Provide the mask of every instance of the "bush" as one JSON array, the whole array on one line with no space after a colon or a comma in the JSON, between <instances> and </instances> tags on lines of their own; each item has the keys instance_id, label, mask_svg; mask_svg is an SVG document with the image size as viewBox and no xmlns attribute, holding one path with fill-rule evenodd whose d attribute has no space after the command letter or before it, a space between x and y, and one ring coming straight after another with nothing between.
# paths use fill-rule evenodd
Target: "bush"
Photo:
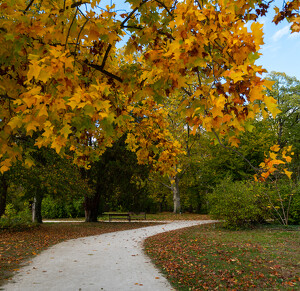
<instances>
[{"instance_id":1,"label":"bush","mask_svg":"<svg viewBox=\"0 0 300 291\"><path fill-rule=\"evenodd\" d=\"M68 218L83 217L84 215L83 202L83 198L71 200L69 201L65 201L62 199L55 199L49 196L45 196L47 197L43 198L42 205L42 216L45 218Z\"/></svg>"},{"instance_id":2,"label":"bush","mask_svg":"<svg viewBox=\"0 0 300 291\"><path fill-rule=\"evenodd\" d=\"M279 212L282 217L283 215L283 210L285 211L285 215L288 216L288 224L296 224L294 225L300 224L300 185L296 185L292 183L292 181L285 179L280 179L276 184L276 188L274 184L272 188L271 186L273 196L272 201L276 208L278 213L274 212L274 216L278 218L279 222L281 222L278 214Z\"/></svg>"},{"instance_id":3,"label":"bush","mask_svg":"<svg viewBox=\"0 0 300 291\"><path fill-rule=\"evenodd\" d=\"M254 183L247 181L246 182L242 181L233 182L230 178L226 178L223 182L215 187L212 193L208 194L210 213L215 219L220 219L225 221L225 226L232 228L236 228L249 226L253 224L262 222L269 218L270 214L268 207L268 202L267 198L262 192L266 190L262 184Z\"/></svg>"},{"instance_id":4,"label":"bush","mask_svg":"<svg viewBox=\"0 0 300 291\"><path fill-rule=\"evenodd\" d=\"M295 224L299 225L300 223L300 185L299 185L293 190L292 191L292 195L293 195L290 208L289 215L289 223L291 224Z\"/></svg>"},{"instance_id":5,"label":"bush","mask_svg":"<svg viewBox=\"0 0 300 291\"><path fill-rule=\"evenodd\" d=\"M5 214L0 218L0 228L18 228L30 226L32 225L32 220L30 208L28 203L25 203L24 208L24 210L17 212L13 205L9 203L6 206Z\"/></svg>"}]
</instances>

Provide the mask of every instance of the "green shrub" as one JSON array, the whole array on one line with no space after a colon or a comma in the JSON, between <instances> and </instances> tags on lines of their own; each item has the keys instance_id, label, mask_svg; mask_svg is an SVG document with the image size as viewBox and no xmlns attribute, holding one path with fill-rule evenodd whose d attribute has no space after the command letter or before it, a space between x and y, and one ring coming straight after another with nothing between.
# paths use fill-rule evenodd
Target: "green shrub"
<instances>
[{"instance_id":1,"label":"green shrub","mask_svg":"<svg viewBox=\"0 0 300 291\"><path fill-rule=\"evenodd\" d=\"M233 182L230 178L225 178L223 182L215 187L212 193L208 194L210 214L216 219L224 220L226 226L232 228L236 228L248 226L257 223L262 222L269 218L270 214L268 207L268 202L267 197L262 193L266 190L262 184L242 181Z\"/></svg>"},{"instance_id":2,"label":"green shrub","mask_svg":"<svg viewBox=\"0 0 300 291\"><path fill-rule=\"evenodd\" d=\"M65 201L62 199L55 199L49 196L47 196L43 198L42 205L42 216L45 218L68 218L83 217L84 215L83 202L83 198L78 198L73 200Z\"/></svg>"},{"instance_id":3,"label":"green shrub","mask_svg":"<svg viewBox=\"0 0 300 291\"><path fill-rule=\"evenodd\" d=\"M291 224L295 224L299 225L300 223L300 185L299 185L294 189L292 191L292 195L293 195L289 212L289 223Z\"/></svg>"},{"instance_id":4,"label":"green shrub","mask_svg":"<svg viewBox=\"0 0 300 291\"><path fill-rule=\"evenodd\" d=\"M290 180L282 179L276 183L276 187L274 186L272 187L273 201L274 204L281 216L283 216L283 208L285 211L285 213L288 217L288 224L296 224L294 225L300 224L300 185L294 185ZM276 213L274 213L275 216L280 216Z\"/></svg>"},{"instance_id":5,"label":"green shrub","mask_svg":"<svg viewBox=\"0 0 300 291\"><path fill-rule=\"evenodd\" d=\"M31 226L32 224L32 220L31 213L28 202L24 204L24 209L21 211L17 211L11 203L7 203L5 213L0 219L0 228L17 228Z\"/></svg>"}]
</instances>

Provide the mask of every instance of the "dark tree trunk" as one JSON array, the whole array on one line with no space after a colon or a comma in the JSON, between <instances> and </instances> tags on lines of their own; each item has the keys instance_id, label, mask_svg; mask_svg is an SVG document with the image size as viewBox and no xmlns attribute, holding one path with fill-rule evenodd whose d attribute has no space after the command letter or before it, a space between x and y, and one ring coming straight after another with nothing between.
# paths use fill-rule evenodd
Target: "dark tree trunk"
<instances>
[{"instance_id":1,"label":"dark tree trunk","mask_svg":"<svg viewBox=\"0 0 300 291\"><path fill-rule=\"evenodd\" d=\"M85 222L97 222L97 218L99 213L100 195L98 191L94 196L86 196L85 199L84 203L85 215Z\"/></svg>"},{"instance_id":2,"label":"dark tree trunk","mask_svg":"<svg viewBox=\"0 0 300 291\"><path fill-rule=\"evenodd\" d=\"M6 202L7 196L8 184L4 173L0 177L0 217L5 214Z\"/></svg>"},{"instance_id":3,"label":"dark tree trunk","mask_svg":"<svg viewBox=\"0 0 300 291\"><path fill-rule=\"evenodd\" d=\"M34 200L32 206L32 222L37 223L42 223L42 212L41 214L42 206L42 198L43 198L40 192L40 189L37 189L36 195L34 196Z\"/></svg>"}]
</instances>

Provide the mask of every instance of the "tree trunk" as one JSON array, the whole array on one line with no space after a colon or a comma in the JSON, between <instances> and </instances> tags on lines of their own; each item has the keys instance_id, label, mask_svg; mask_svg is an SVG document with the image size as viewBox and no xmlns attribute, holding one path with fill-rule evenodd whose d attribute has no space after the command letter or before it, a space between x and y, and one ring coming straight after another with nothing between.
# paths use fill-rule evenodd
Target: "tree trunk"
<instances>
[{"instance_id":1,"label":"tree trunk","mask_svg":"<svg viewBox=\"0 0 300 291\"><path fill-rule=\"evenodd\" d=\"M177 174L175 177L176 178L170 178L171 185L171 189L173 193L173 206L174 204L173 212L176 213L180 213L181 211L180 195L179 184L179 178Z\"/></svg>"},{"instance_id":2,"label":"tree trunk","mask_svg":"<svg viewBox=\"0 0 300 291\"><path fill-rule=\"evenodd\" d=\"M38 188L35 196L34 197L33 203L32 206L32 222L37 223L42 223L42 212L41 214L42 206L42 198L43 198L40 192L40 189Z\"/></svg>"},{"instance_id":3,"label":"tree trunk","mask_svg":"<svg viewBox=\"0 0 300 291\"><path fill-rule=\"evenodd\" d=\"M97 219L99 211L100 197L99 193L95 193L95 195L93 196L85 196L84 206L85 212L85 222L97 222Z\"/></svg>"},{"instance_id":4,"label":"tree trunk","mask_svg":"<svg viewBox=\"0 0 300 291\"><path fill-rule=\"evenodd\" d=\"M4 216L6 205L6 200L7 196L8 184L4 174L2 174L0 178L0 218L3 214Z\"/></svg>"}]
</instances>

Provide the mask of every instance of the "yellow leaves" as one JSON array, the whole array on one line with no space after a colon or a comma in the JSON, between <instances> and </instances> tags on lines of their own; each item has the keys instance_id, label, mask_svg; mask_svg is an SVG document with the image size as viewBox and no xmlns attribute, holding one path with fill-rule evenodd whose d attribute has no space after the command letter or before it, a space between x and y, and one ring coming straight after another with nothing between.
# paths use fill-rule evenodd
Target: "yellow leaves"
<instances>
[{"instance_id":1,"label":"yellow leaves","mask_svg":"<svg viewBox=\"0 0 300 291\"><path fill-rule=\"evenodd\" d=\"M272 90L273 86L275 82L276 81L273 81L265 79L263 84L265 88L266 88L270 90Z\"/></svg>"},{"instance_id":2,"label":"yellow leaves","mask_svg":"<svg viewBox=\"0 0 300 291\"><path fill-rule=\"evenodd\" d=\"M33 61L32 59L31 64L29 67L29 70L27 76L27 80L30 81L34 78L37 79L38 79L38 77L42 68L41 67L40 65L39 67L39 61Z\"/></svg>"},{"instance_id":3,"label":"yellow leaves","mask_svg":"<svg viewBox=\"0 0 300 291\"><path fill-rule=\"evenodd\" d=\"M23 123L21 118L20 116L16 116L12 118L8 123L8 124L11 128L13 130L17 128L20 128L21 127Z\"/></svg>"},{"instance_id":4,"label":"yellow leaves","mask_svg":"<svg viewBox=\"0 0 300 291\"><path fill-rule=\"evenodd\" d=\"M261 181L265 181L270 175L275 173L279 174L283 174L286 175L290 180L291 178L292 172L287 170L285 167L286 163L290 163L292 159L290 158L292 157L285 155L288 154L286 153L291 151L291 147L284 148L281 152L281 150L279 145L273 145L270 149L269 153L265 155L265 160L264 162L260 164L261 171L260 175L260 179ZM257 175L254 176L255 180L257 180Z\"/></svg>"},{"instance_id":5,"label":"yellow leaves","mask_svg":"<svg viewBox=\"0 0 300 291\"><path fill-rule=\"evenodd\" d=\"M221 94L214 100L213 105L213 109L212 107L211 112L214 118L218 116L223 117L223 112L222 112L224 109L224 105L226 101L224 95Z\"/></svg>"},{"instance_id":6,"label":"yellow leaves","mask_svg":"<svg viewBox=\"0 0 300 291\"><path fill-rule=\"evenodd\" d=\"M10 170L8 169L10 168L5 165L4 165L0 167L0 171L2 174L7 171Z\"/></svg>"},{"instance_id":7,"label":"yellow leaves","mask_svg":"<svg viewBox=\"0 0 300 291\"><path fill-rule=\"evenodd\" d=\"M292 160L293 159L289 156L285 156L285 158L286 162L290 163Z\"/></svg>"},{"instance_id":8,"label":"yellow leaves","mask_svg":"<svg viewBox=\"0 0 300 291\"><path fill-rule=\"evenodd\" d=\"M230 140L228 140L231 145L237 147L239 146L240 141L237 137L233 136L228 139Z\"/></svg>"},{"instance_id":9,"label":"yellow leaves","mask_svg":"<svg viewBox=\"0 0 300 291\"><path fill-rule=\"evenodd\" d=\"M25 128L27 132L27 135L28 133L31 137L33 133L35 130L36 132L36 130L40 125L37 121L33 120L32 119L29 123L25 124Z\"/></svg>"},{"instance_id":10,"label":"yellow leaves","mask_svg":"<svg viewBox=\"0 0 300 291\"><path fill-rule=\"evenodd\" d=\"M263 100L262 87L257 85L255 86L253 86L250 91L250 102L254 102L256 100Z\"/></svg>"},{"instance_id":11,"label":"yellow leaves","mask_svg":"<svg viewBox=\"0 0 300 291\"><path fill-rule=\"evenodd\" d=\"M230 70L231 71L226 71L224 74L224 76L231 78L234 82L234 83L238 83L236 82L240 81L244 80L243 75L245 74L241 71L237 70L236 71Z\"/></svg>"},{"instance_id":12,"label":"yellow leaves","mask_svg":"<svg viewBox=\"0 0 300 291\"><path fill-rule=\"evenodd\" d=\"M11 165L11 159L9 158L4 160L0 163L0 171L2 174L10 169Z\"/></svg>"},{"instance_id":13,"label":"yellow leaves","mask_svg":"<svg viewBox=\"0 0 300 291\"><path fill-rule=\"evenodd\" d=\"M30 158L28 156L25 160L25 166L30 168L30 167L34 165L34 161Z\"/></svg>"},{"instance_id":14,"label":"yellow leaves","mask_svg":"<svg viewBox=\"0 0 300 291\"><path fill-rule=\"evenodd\" d=\"M67 124L61 129L61 132L65 138L68 138L69 134L70 134L72 133L71 126Z\"/></svg>"},{"instance_id":15,"label":"yellow leaves","mask_svg":"<svg viewBox=\"0 0 300 291\"><path fill-rule=\"evenodd\" d=\"M280 146L276 144L272 146L271 145L270 150L274 152L278 152L280 150Z\"/></svg>"},{"instance_id":16,"label":"yellow leaves","mask_svg":"<svg viewBox=\"0 0 300 291\"><path fill-rule=\"evenodd\" d=\"M290 180L291 178L291 174L292 176L293 172L289 171L285 169L284 168L284 173L287 175Z\"/></svg>"},{"instance_id":17,"label":"yellow leaves","mask_svg":"<svg viewBox=\"0 0 300 291\"><path fill-rule=\"evenodd\" d=\"M281 112L279 109L278 109L276 100L273 97L269 96L265 96L264 98L264 102L266 105L268 109L271 113L273 117L274 118L275 118L277 114Z\"/></svg>"},{"instance_id":18,"label":"yellow leaves","mask_svg":"<svg viewBox=\"0 0 300 291\"><path fill-rule=\"evenodd\" d=\"M262 44L263 45L264 44L263 39L263 28L262 30L263 25L258 22L253 22L251 26L251 30L254 37L255 44L256 50L257 52L260 48Z\"/></svg>"},{"instance_id":19,"label":"yellow leaves","mask_svg":"<svg viewBox=\"0 0 300 291\"><path fill-rule=\"evenodd\" d=\"M48 117L48 113L46 105L42 105L41 109L39 110L38 115L39 117L44 116Z\"/></svg>"},{"instance_id":20,"label":"yellow leaves","mask_svg":"<svg viewBox=\"0 0 300 291\"><path fill-rule=\"evenodd\" d=\"M56 137L54 141L52 142L51 147L52 148L56 151L57 154L60 154L61 150L65 145L67 140L65 140L67 139L61 136L57 136L59 137Z\"/></svg>"}]
</instances>

